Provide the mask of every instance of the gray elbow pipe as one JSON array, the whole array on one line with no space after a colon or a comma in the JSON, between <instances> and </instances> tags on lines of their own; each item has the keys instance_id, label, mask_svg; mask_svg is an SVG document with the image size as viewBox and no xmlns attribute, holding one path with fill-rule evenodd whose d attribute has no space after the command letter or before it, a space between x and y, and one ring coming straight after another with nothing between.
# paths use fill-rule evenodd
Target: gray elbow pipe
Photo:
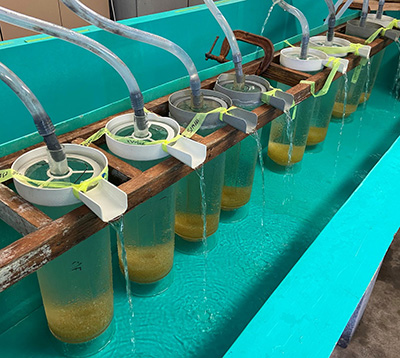
<instances>
[{"instance_id":1,"label":"gray elbow pipe","mask_svg":"<svg viewBox=\"0 0 400 358\"><path fill-rule=\"evenodd\" d=\"M384 4L385 4L385 0L379 0L378 11L377 9L376 18L378 19L382 19Z\"/></svg>"},{"instance_id":2,"label":"gray elbow pipe","mask_svg":"<svg viewBox=\"0 0 400 358\"><path fill-rule=\"evenodd\" d=\"M21 79L6 66L0 62L0 79L11 88L24 104L32 116L38 132L43 138L46 145L54 161L58 163L67 160L64 151L55 134L55 128L50 118L36 97Z\"/></svg>"}]
</instances>

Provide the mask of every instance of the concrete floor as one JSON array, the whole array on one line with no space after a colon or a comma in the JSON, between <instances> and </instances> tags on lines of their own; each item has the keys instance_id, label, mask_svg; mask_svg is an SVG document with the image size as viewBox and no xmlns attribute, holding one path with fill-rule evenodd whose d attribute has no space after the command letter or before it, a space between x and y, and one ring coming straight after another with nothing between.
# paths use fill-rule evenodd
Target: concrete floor
<instances>
[{"instance_id":1,"label":"concrete floor","mask_svg":"<svg viewBox=\"0 0 400 358\"><path fill-rule=\"evenodd\" d=\"M393 242L386 255L372 294L361 322L348 347L344 349L337 346L330 358L400 358L400 234L398 233Z\"/></svg>"}]
</instances>

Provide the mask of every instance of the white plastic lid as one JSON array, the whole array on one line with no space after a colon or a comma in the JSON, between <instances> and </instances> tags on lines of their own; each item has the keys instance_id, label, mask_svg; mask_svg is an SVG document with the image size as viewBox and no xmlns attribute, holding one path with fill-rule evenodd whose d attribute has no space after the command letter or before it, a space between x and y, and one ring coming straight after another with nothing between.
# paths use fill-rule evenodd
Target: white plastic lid
<instances>
[{"instance_id":1,"label":"white plastic lid","mask_svg":"<svg viewBox=\"0 0 400 358\"><path fill-rule=\"evenodd\" d=\"M380 25L384 27L387 27L391 22L394 18L383 14L381 19L377 19L376 17L376 13L373 14L368 14L367 17L367 21L370 22Z\"/></svg>"},{"instance_id":2,"label":"white plastic lid","mask_svg":"<svg viewBox=\"0 0 400 358\"><path fill-rule=\"evenodd\" d=\"M325 47L326 45L326 36L315 36L310 38L310 42L309 42L311 46L320 47ZM345 39L343 39L338 37L334 37L333 40L333 46L336 47L346 47L350 46L351 42ZM334 54L329 55L329 56L338 57L344 57L348 55L348 54L349 53L345 52L344 53Z\"/></svg>"},{"instance_id":3,"label":"white plastic lid","mask_svg":"<svg viewBox=\"0 0 400 358\"><path fill-rule=\"evenodd\" d=\"M117 140L106 134L106 139L107 145L111 152L127 160L142 161L150 161L160 159L165 157L171 155L185 164L194 169L203 163L206 158L207 147L204 144L196 142L190 139L182 137L176 141L166 146L165 152L161 143L149 145L139 145L124 143ZM154 124L164 128L167 133L167 137L162 139L171 140L180 133L180 125L174 120L168 117L160 117L153 113L148 113L147 116L149 124ZM107 123L106 127L113 135L122 129L132 125L134 119L133 112L116 117Z\"/></svg>"},{"instance_id":4,"label":"white plastic lid","mask_svg":"<svg viewBox=\"0 0 400 358\"><path fill-rule=\"evenodd\" d=\"M311 72L320 71L323 67L322 60L326 60L330 57L328 55L321 51L313 49L308 49L308 60L303 60L299 58L301 49L298 47L289 47L281 50L280 57L280 64L285 67L300 71L307 72Z\"/></svg>"}]
</instances>

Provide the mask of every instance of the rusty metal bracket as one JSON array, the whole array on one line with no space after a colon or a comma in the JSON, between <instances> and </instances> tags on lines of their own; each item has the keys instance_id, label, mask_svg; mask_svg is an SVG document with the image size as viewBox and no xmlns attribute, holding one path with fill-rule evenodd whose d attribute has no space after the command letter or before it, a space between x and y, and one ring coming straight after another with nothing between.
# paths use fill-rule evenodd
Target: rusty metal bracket
<instances>
[{"instance_id":1,"label":"rusty metal bracket","mask_svg":"<svg viewBox=\"0 0 400 358\"><path fill-rule=\"evenodd\" d=\"M256 75L260 75L265 72L271 63L273 59L274 55L274 48L272 43L269 39L262 36L253 34L245 31L239 30L235 30L234 34L237 40L251 44L260 47L264 50L264 56L263 60L255 73ZM222 44L220 54L219 56L213 55L212 52L219 38L218 35L209 52L205 54L206 60L211 59L215 60L221 63L230 62L226 58L230 50L230 46L228 40L225 38Z\"/></svg>"}]
</instances>

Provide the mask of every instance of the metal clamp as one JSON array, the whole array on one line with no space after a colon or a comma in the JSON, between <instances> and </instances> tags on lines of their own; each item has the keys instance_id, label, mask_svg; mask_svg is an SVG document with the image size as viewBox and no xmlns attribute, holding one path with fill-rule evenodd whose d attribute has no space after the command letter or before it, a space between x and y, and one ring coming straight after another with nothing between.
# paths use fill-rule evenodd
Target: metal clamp
<instances>
[{"instance_id":1,"label":"metal clamp","mask_svg":"<svg viewBox=\"0 0 400 358\"><path fill-rule=\"evenodd\" d=\"M264 50L264 57L255 74L260 75L265 72L271 63L274 57L274 48L272 43L269 39L262 36L253 34L245 31L239 30L235 30L234 34L237 40L251 44L260 47ZM230 46L228 40L225 38L222 44L220 54L219 56L213 55L212 52L219 38L218 35L209 52L205 54L206 60L211 59L215 60L221 63L230 62L226 58L230 50Z\"/></svg>"}]
</instances>

